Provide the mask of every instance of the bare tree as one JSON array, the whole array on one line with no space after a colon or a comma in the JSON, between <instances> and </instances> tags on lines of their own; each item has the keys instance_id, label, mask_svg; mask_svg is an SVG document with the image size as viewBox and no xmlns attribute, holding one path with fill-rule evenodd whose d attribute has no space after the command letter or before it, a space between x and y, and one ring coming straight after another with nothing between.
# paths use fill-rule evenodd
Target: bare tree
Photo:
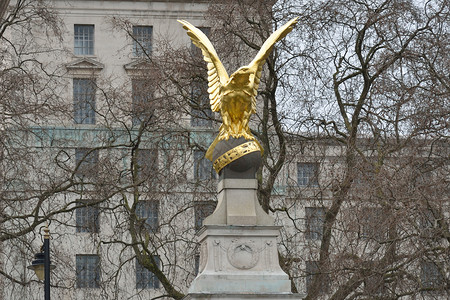
<instances>
[{"instance_id":1,"label":"bare tree","mask_svg":"<svg viewBox=\"0 0 450 300\"><path fill-rule=\"evenodd\" d=\"M438 198L427 202L438 211L445 211L443 203L448 200L446 196L446 183L434 174L448 172L442 153L448 153L448 87L432 69L441 69L448 61L448 43L442 43L448 36L447 26L449 19L448 3L444 1L430 1L421 5L406 1L329 1L322 3L309 2L299 7L298 13L303 21L297 31L302 55L298 61L298 77L290 76L297 97L302 99L293 117L299 132L314 128L318 138L333 141L331 145L313 143L316 147L337 148L341 161L330 162L326 155L307 154L312 160L329 166L316 171L324 173L325 179L316 182L319 193L311 198L324 208L323 215L311 217L323 221L323 230L312 254L315 265L306 274L308 295L305 299L315 299L327 288L331 299L345 299L375 295L368 282L375 278L382 280L375 286L381 298L398 298L430 289L443 290L447 284L428 285L424 283L418 289L420 264L423 260L440 266L447 252L425 247L412 254L410 245L418 236L413 229L424 210L423 203L431 194L408 190L415 183L412 179L418 161L427 161L431 174L426 185L435 186ZM437 219L442 220L441 231L446 232L448 216L441 215ZM359 227L359 236L352 235L352 226ZM432 61L436 63L435 67L426 66ZM448 266L442 265L442 276ZM332 282L329 287L323 286L326 281ZM361 229L374 227L361 234ZM404 218L405 214L416 218ZM445 232L439 240L445 239ZM360 250L357 245L365 245ZM312 137L310 131L306 138ZM409 206L404 202L409 199Z\"/></svg>"}]
</instances>

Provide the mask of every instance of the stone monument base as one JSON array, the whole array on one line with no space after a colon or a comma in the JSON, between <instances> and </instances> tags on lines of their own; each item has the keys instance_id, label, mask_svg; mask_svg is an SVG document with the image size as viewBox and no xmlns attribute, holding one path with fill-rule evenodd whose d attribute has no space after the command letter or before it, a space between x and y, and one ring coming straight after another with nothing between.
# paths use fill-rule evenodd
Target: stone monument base
<instances>
[{"instance_id":1,"label":"stone monument base","mask_svg":"<svg viewBox=\"0 0 450 300\"><path fill-rule=\"evenodd\" d=\"M279 233L280 226L247 226L225 225L204 225L198 234L200 245L200 256L199 273L193 282L185 299L301 299L300 295L292 295L291 290L291 283L288 276L279 265L277 246L277 237Z\"/></svg>"},{"instance_id":2,"label":"stone monument base","mask_svg":"<svg viewBox=\"0 0 450 300\"><path fill-rule=\"evenodd\" d=\"M294 299L296 300L303 299L303 295L297 294L224 294L209 294L203 293L205 294L189 294L182 299L185 300L207 300L205 299L212 300L227 300L260 299L273 300L290 299Z\"/></svg>"}]
</instances>

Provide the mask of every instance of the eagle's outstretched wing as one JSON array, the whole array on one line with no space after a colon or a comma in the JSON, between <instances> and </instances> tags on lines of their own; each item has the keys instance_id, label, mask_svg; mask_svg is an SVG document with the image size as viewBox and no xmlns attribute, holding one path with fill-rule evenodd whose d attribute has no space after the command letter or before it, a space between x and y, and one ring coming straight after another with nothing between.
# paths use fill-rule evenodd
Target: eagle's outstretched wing
<instances>
[{"instance_id":1,"label":"eagle's outstretched wing","mask_svg":"<svg viewBox=\"0 0 450 300\"><path fill-rule=\"evenodd\" d=\"M253 96L256 97L260 81L262 70L263 64L264 66L265 61L273 49L275 43L285 37L288 33L292 31L294 26L298 22L298 17L292 19L284 25L274 32L271 35L264 43L261 48L252 62L248 65L250 69L256 69L255 74L253 90Z\"/></svg>"},{"instance_id":2,"label":"eagle's outstretched wing","mask_svg":"<svg viewBox=\"0 0 450 300\"><path fill-rule=\"evenodd\" d=\"M200 48L207 64L208 74L208 90L210 101L211 109L216 112L220 110L221 105L219 95L220 87L224 85L229 79L228 75L215 50L213 46L205 34L200 30L188 22L183 20L177 20L182 24L188 35L191 39L194 45Z\"/></svg>"}]
</instances>

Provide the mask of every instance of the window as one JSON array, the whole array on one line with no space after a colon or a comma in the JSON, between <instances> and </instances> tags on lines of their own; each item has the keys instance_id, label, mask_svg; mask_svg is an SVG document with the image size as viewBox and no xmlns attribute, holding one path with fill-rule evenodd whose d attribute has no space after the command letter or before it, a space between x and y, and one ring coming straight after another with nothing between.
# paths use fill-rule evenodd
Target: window
<instances>
[{"instance_id":1,"label":"window","mask_svg":"<svg viewBox=\"0 0 450 300\"><path fill-rule=\"evenodd\" d=\"M98 255L76 255L76 268L77 288L99 288L101 271L100 273L100 260Z\"/></svg>"},{"instance_id":2,"label":"window","mask_svg":"<svg viewBox=\"0 0 450 300\"><path fill-rule=\"evenodd\" d=\"M360 218L361 230L361 237L378 241L380 241L386 237L387 233L386 216L382 208L376 207L366 207L361 214Z\"/></svg>"},{"instance_id":3,"label":"window","mask_svg":"<svg viewBox=\"0 0 450 300\"><path fill-rule=\"evenodd\" d=\"M84 206L76 208L76 232L98 233L100 228L99 221L99 209L97 205L93 205L89 206L89 202L83 201Z\"/></svg>"},{"instance_id":4,"label":"window","mask_svg":"<svg viewBox=\"0 0 450 300\"><path fill-rule=\"evenodd\" d=\"M142 57L151 55L152 45L152 26L133 26L133 55L136 57Z\"/></svg>"},{"instance_id":5,"label":"window","mask_svg":"<svg viewBox=\"0 0 450 300\"><path fill-rule=\"evenodd\" d=\"M191 85L191 126L198 127L211 127L212 125L213 112L212 112L209 99L209 95L207 91L207 83L205 82L194 81Z\"/></svg>"},{"instance_id":6,"label":"window","mask_svg":"<svg viewBox=\"0 0 450 300\"><path fill-rule=\"evenodd\" d=\"M154 289L159 288L159 282L156 276L149 270L140 264L136 258L136 289ZM160 261L159 256L153 256L153 258L157 267L160 268Z\"/></svg>"},{"instance_id":7,"label":"window","mask_svg":"<svg viewBox=\"0 0 450 300\"><path fill-rule=\"evenodd\" d=\"M94 55L94 25L82 25L74 24L74 55Z\"/></svg>"},{"instance_id":8,"label":"window","mask_svg":"<svg viewBox=\"0 0 450 300\"><path fill-rule=\"evenodd\" d=\"M305 207L306 221L306 230L305 235L306 239L316 240L320 240L323 235L323 228L325 217L325 208L319 207Z\"/></svg>"},{"instance_id":9,"label":"window","mask_svg":"<svg viewBox=\"0 0 450 300\"><path fill-rule=\"evenodd\" d=\"M309 292L312 284L315 277L316 276L320 274L319 266L317 261L306 261L306 291ZM330 280L328 274L325 274L324 280L321 282L320 287L320 294L324 294L328 293Z\"/></svg>"},{"instance_id":10,"label":"window","mask_svg":"<svg viewBox=\"0 0 450 300\"><path fill-rule=\"evenodd\" d=\"M441 265L431 261L421 261L421 277L422 287L426 289L437 289L445 287L445 278L444 271Z\"/></svg>"},{"instance_id":11,"label":"window","mask_svg":"<svg viewBox=\"0 0 450 300\"><path fill-rule=\"evenodd\" d=\"M318 166L320 166L316 163L298 163L297 168L298 166L298 185L301 187L314 187L318 186Z\"/></svg>"},{"instance_id":12,"label":"window","mask_svg":"<svg viewBox=\"0 0 450 300\"><path fill-rule=\"evenodd\" d=\"M213 178L213 171L212 162L205 158L204 155L205 155L203 151L194 151L194 178L197 180L209 180Z\"/></svg>"},{"instance_id":13,"label":"window","mask_svg":"<svg viewBox=\"0 0 450 300\"><path fill-rule=\"evenodd\" d=\"M202 227L203 221L206 217L212 214L215 209L216 205L216 203L212 201L196 201L195 203L194 201L195 221L195 229L199 229Z\"/></svg>"},{"instance_id":14,"label":"window","mask_svg":"<svg viewBox=\"0 0 450 300\"><path fill-rule=\"evenodd\" d=\"M150 83L148 81L140 79L133 79L132 82L132 126L138 126L142 123L148 123L153 115L154 109L152 106L152 101L151 101L153 93L150 87Z\"/></svg>"},{"instance_id":15,"label":"window","mask_svg":"<svg viewBox=\"0 0 450 300\"><path fill-rule=\"evenodd\" d=\"M82 177L93 177L96 175L98 163L99 152L100 151L86 148L75 148L75 157L76 163L75 167L77 168L76 171L77 176Z\"/></svg>"},{"instance_id":16,"label":"window","mask_svg":"<svg viewBox=\"0 0 450 300\"><path fill-rule=\"evenodd\" d=\"M141 225L141 229L145 229L149 231L154 231L158 230L158 223L159 201L144 201L142 200L137 203L136 208L136 215Z\"/></svg>"},{"instance_id":17,"label":"window","mask_svg":"<svg viewBox=\"0 0 450 300\"><path fill-rule=\"evenodd\" d=\"M73 79L73 90L74 112L74 122L77 124L95 124L95 84L94 80L90 79Z\"/></svg>"},{"instance_id":18,"label":"window","mask_svg":"<svg viewBox=\"0 0 450 300\"><path fill-rule=\"evenodd\" d=\"M157 174L158 170L158 154L157 150L153 149L139 149L136 153L136 160L138 171L138 177L140 180L149 179L155 178Z\"/></svg>"}]
</instances>

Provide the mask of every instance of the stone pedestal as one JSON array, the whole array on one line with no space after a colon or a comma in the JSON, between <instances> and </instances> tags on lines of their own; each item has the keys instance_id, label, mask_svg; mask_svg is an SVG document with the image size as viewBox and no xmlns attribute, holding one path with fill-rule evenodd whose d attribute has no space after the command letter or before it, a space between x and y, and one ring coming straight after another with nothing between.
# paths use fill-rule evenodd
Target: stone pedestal
<instances>
[{"instance_id":1,"label":"stone pedestal","mask_svg":"<svg viewBox=\"0 0 450 300\"><path fill-rule=\"evenodd\" d=\"M206 225L198 232L200 244L200 259L199 274L190 287L189 294L185 299L302 299L298 296L291 293L291 283L287 274L283 272L279 265L276 239L279 233L280 226L252 226Z\"/></svg>"},{"instance_id":2,"label":"stone pedestal","mask_svg":"<svg viewBox=\"0 0 450 300\"><path fill-rule=\"evenodd\" d=\"M182 299L185 300L230 300L253 299L277 300L285 299L293 299L298 300L303 299L303 296L299 294L244 294L246 295L240 294L231 294L223 293L221 294L213 294L215 295L207 294L189 294Z\"/></svg>"},{"instance_id":3,"label":"stone pedestal","mask_svg":"<svg viewBox=\"0 0 450 300\"><path fill-rule=\"evenodd\" d=\"M212 215L205 219L202 229L197 233L200 244L200 260L199 273L193 282L185 299L219 299L223 300L252 299L303 299L300 295L291 293L291 282L288 276L280 267L278 257L277 242L280 226L274 226L274 219L262 210L257 197L257 179L233 178L221 179L218 185L218 203L216 209Z\"/></svg>"}]
</instances>

